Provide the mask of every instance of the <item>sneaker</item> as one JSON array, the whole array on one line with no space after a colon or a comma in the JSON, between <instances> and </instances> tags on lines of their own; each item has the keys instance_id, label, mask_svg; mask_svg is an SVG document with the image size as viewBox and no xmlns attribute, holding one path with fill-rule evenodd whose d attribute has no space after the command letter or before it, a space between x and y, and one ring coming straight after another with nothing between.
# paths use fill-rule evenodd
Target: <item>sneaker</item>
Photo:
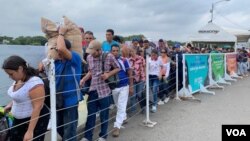
<instances>
[{"instance_id":1,"label":"sneaker","mask_svg":"<svg viewBox=\"0 0 250 141\"><path fill-rule=\"evenodd\" d=\"M90 141L88 139L84 138L83 138L79 141Z\"/></svg>"},{"instance_id":2,"label":"sneaker","mask_svg":"<svg viewBox=\"0 0 250 141\"><path fill-rule=\"evenodd\" d=\"M99 137L97 141L106 141L106 139L101 137L100 138Z\"/></svg>"},{"instance_id":3,"label":"sneaker","mask_svg":"<svg viewBox=\"0 0 250 141\"><path fill-rule=\"evenodd\" d=\"M111 104L109 107L110 110L113 110L115 108L115 104Z\"/></svg>"},{"instance_id":4,"label":"sneaker","mask_svg":"<svg viewBox=\"0 0 250 141\"><path fill-rule=\"evenodd\" d=\"M168 103L170 98L168 96L166 99L165 97L164 103Z\"/></svg>"},{"instance_id":5,"label":"sneaker","mask_svg":"<svg viewBox=\"0 0 250 141\"><path fill-rule=\"evenodd\" d=\"M127 119L123 120L122 126L123 125L124 125L128 123L128 119Z\"/></svg>"},{"instance_id":6,"label":"sneaker","mask_svg":"<svg viewBox=\"0 0 250 141\"><path fill-rule=\"evenodd\" d=\"M145 108L142 108L140 114L145 114L146 112L145 113Z\"/></svg>"},{"instance_id":7,"label":"sneaker","mask_svg":"<svg viewBox=\"0 0 250 141\"><path fill-rule=\"evenodd\" d=\"M158 105L164 105L164 103L161 99L158 103Z\"/></svg>"},{"instance_id":8,"label":"sneaker","mask_svg":"<svg viewBox=\"0 0 250 141\"><path fill-rule=\"evenodd\" d=\"M49 119L49 124L48 122L47 130L51 130L51 119Z\"/></svg>"},{"instance_id":9,"label":"sneaker","mask_svg":"<svg viewBox=\"0 0 250 141\"><path fill-rule=\"evenodd\" d=\"M156 106L152 106L151 112L154 113L158 110L157 109Z\"/></svg>"},{"instance_id":10,"label":"sneaker","mask_svg":"<svg viewBox=\"0 0 250 141\"><path fill-rule=\"evenodd\" d=\"M96 117L97 119L100 115L100 111L96 112Z\"/></svg>"},{"instance_id":11,"label":"sneaker","mask_svg":"<svg viewBox=\"0 0 250 141\"><path fill-rule=\"evenodd\" d=\"M118 137L120 133L120 129L116 127L113 129L112 136L114 137Z\"/></svg>"}]
</instances>

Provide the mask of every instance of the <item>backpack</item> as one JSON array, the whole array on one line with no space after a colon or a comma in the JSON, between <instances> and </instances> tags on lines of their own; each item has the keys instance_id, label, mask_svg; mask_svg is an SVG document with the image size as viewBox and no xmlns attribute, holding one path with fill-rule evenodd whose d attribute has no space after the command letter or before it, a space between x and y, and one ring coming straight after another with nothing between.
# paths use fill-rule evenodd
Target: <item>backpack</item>
<instances>
[{"instance_id":1,"label":"backpack","mask_svg":"<svg viewBox=\"0 0 250 141\"><path fill-rule=\"evenodd\" d=\"M243 60L242 58L243 62L247 62L248 61L248 57L247 53L243 53Z\"/></svg>"},{"instance_id":2,"label":"backpack","mask_svg":"<svg viewBox=\"0 0 250 141\"><path fill-rule=\"evenodd\" d=\"M105 81L108 85L111 90L112 90L118 87L119 83L119 77L117 72L116 74L110 77L106 80ZM105 69L105 61L108 55L108 53L103 53L102 56L102 69L103 73ZM113 66L110 67L112 68L108 71L110 71L114 70Z\"/></svg>"},{"instance_id":3,"label":"backpack","mask_svg":"<svg viewBox=\"0 0 250 141\"><path fill-rule=\"evenodd\" d=\"M8 128L12 127L14 117L13 119L13 116L10 114L5 114L3 110L3 107L0 106L0 141L7 141L9 136L9 129ZM6 130L7 128L8 130Z\"/></svg>"},{"instance_id":4,"label":"backpack","mask_svg":"<svg viewBox=\"0 0 250 141\"><path fill-rule=\"evenodd\" d=\"M49 86L50 83L48 78L46 74L42 72L40 72L38 76L39 77L41 78L44 84L45 95L46 97L45 98L45 102L44 102L50 109L50 84Z\"/></svg>"},{"instance_id":5,"label":"backpack","mask_svg":"<svg viewBox=\"0 0 250 141\"><path fill-rule=\"evenodd\" d=\"M6 117L4 116L0 118L0 141L6 141L7 139L9 130L6 130L6 129L10 128L8 126L8 121ZM5 130L7 131L1 132L4 130Z\"/></svg>"}]
</instances>

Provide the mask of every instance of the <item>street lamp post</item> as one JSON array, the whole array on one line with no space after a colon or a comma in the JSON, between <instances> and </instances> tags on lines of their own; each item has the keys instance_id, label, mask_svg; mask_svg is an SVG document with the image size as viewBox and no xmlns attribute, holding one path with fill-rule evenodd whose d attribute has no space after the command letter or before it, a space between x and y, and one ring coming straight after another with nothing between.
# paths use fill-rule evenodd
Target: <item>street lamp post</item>
<instances>
[{"instance_id":1,"label":"street lamp post","mask_svg":"<svg viewBox=\"0 0 250 141\"><path fill-rule=\"evenodd\" d=\"M213 20L213 13L215 5L221 2L226 1L231 1L229 0L221 0L219 1L218 1L214 3L212 3L212 8L210 12L211 12L211 19L210 21L212 24Z\"/></svg>"}]
</instances>

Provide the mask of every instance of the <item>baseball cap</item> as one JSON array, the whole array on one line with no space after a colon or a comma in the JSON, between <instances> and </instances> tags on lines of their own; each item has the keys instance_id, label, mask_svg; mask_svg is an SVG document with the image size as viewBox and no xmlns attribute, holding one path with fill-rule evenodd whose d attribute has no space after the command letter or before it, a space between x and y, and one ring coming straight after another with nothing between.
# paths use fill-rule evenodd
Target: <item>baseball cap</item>
<instances>
[{"instance_id":1,"label":"baseball cap","mask_svg":"<svg viewBox=\"0 0 250 141\"><path fill-rule=\"evenodd\" d=\"M174 48L180 48L180 43L179 45L178 43L174 45Z\"/></svg>"},{"instance_id":2,"label":"baseball cap","mask_svg":"<svg viewBox=\"0 0 250 141\"><path fill-rule=\"evenodd\" d=\"M86 51L86 53L92 54L97 50L101 50L101 43L98 41L94 40L90 42L88 47Z\"/></svg>"},{"instance_id":3,"label":"baseball cap","mask_svg":"<svg viewBox=\"0 0 250 141\"><path fill-rule=\"evenodd\" d=\"M133 37L132 42L137 42L135 41L139 42L138 38L134 38Z\"/></svg>"}]
</instances>

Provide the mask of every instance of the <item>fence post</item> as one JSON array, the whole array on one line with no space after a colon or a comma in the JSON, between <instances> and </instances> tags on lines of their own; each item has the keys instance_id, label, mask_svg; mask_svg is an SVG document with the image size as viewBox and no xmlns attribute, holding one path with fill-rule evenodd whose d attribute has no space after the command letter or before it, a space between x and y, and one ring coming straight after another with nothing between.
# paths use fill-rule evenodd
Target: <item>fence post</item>
<instances>
[{"instance_id":1,"label":"fence post","mask_svg":"<svg viewBox=\"0 0 250 141\"><path fill-rule=\"evenodd\" d=\"M150 121L149 114L149 87L150 89L149 82L149 63L148 65L149 61L149 56L147 53L146 58L146 118L143 122L144 126L149 127L154 127L157 123L158 122L154 122Z\"/></svg>"},{"instance_id":2,"label":"fence post","mask_svg":"<svg viewBox=\"0 0 250 141\"><path fill-rule=\"evenodd\" d=\"M187 96L186 93L187 95L186 90L186 65L185 56L186 58L185 54L183 54L183 58L182 62L183 68L182 67L183 71L182 73L183 75L183 79L182 77L183 82L181 82L183 87L183 91L184 89L183 93L184 91L184 97Z\"/></svg>"},{"instance_id":3,"label":"fence post","mask_svg":"<svg viewBox=\"0 0 250 141\"><path fill-rule=\"evenodd\" d=\"M57 125L56 108L56 92L55 75L55 68L54 61L52 58L50 61L49 75L50 85L50 98L51 114L51 141L57 141Z\"/></svg>"},{"instance_id":4,"label":"fence post","mask_svg":"<svg viewBox=\"0 0 250 141\"><path fill-rule=\"evenodd\" d=\"M179 96L179 92L178 87L179 85L178 82L179 84L178 79L179 79L178 76L178 54L175 55L176 59L176 71L175 69L176 73L176 94L175 98L176 100L180 100Z\"/></svg>"}]
</instances>

